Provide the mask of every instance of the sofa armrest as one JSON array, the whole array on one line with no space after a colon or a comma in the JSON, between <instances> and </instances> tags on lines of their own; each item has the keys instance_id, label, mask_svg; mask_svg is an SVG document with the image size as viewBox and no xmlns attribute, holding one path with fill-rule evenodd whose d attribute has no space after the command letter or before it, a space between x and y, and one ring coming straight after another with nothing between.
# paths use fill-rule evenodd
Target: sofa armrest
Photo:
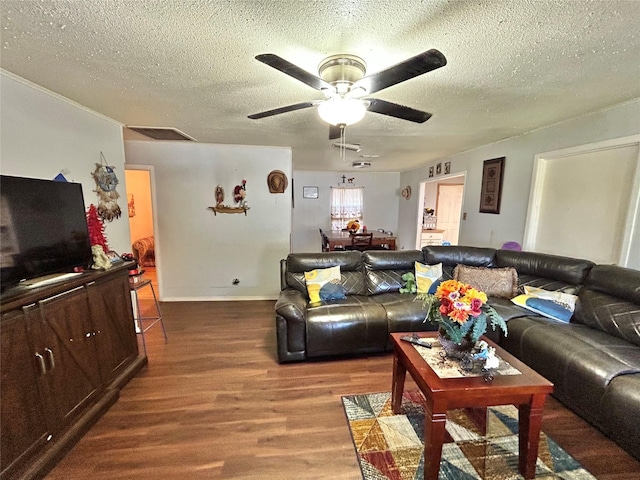
<instances>
[{"instance_id":1,"label":"sofa armrest","mask_svg":"<svg viewBox=\"0 0 640 480\"><path fill-rule=\"evenodd\" d=\"M307 300L306 296L296 289L288 288L281 292L279 297L275 304L277 341L278 351L278 359L280 363L305 360L306 358L306 314Z\"/></svg>"},{"instance_id":2,"label":"sofa armrest","mask_svg":"<svg viewBox=\"0 0 640 480\"><path fill-rule=\"evenodd\" d=\"M307 297L297 290L292 288L288 288L281 291L278 299L274 307L276 313L292 321L304 322L305 318L307 303Z\"/></svg>"}]
</instances>

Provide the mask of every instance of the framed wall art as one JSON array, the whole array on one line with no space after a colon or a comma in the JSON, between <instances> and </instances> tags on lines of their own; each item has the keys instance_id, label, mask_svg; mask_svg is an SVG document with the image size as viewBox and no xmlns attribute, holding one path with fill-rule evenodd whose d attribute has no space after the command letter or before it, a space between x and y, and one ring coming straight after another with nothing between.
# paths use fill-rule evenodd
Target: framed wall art
<instances>
[{"instance_id":1,"label":"framed wall art","mask_svg":"<svg viewBox=\"0 0 640 480\"><path fill-rule=\"evenodd\" d=\"M303 186L303 198L308 199L318 199L318 187L316 186Z\"/></svg>"},{"instance_id":2,"label":"framed wall art","mask_svg":"<svg viewBox=\"0 0 640 480\"><path fill-rule=\"evenodd\" d=\"M436 166L436 175L441 175L442 173L442 163L438 163Z\"/></svg>"},{"instance_id":3,"label":"framed wall art","mask_svg":"<svg viewBox=\"0 0 640 480\"><path fill-rule=\"evenodd\" d=\"M435 168L434 166L430 166L428 171L428 175L429 177L433 177L434 176L434 172Z\"/></svg>"},{"instance_id":4,"label":"framed wall art","mask_svg":"<svg viewBox=\"0 0 640 480\"><path fill-rule=\"evenodd\" d=\"M500 210L502 187L505 161L505 157L498 158L487 160L483 162L483 169L480 204L479 212L484 213L500 214Z\"/></svg>"},{"instance_id":5,"label":"framed wall art","mask_svg":"<svg viewBox=\"0 0 640 480\"><path fill-rule=\"evenodd\" d=\"M450 174L451 172L451 162L449 161L444 163L444 174Z\"/></svg>"}]
</instances>

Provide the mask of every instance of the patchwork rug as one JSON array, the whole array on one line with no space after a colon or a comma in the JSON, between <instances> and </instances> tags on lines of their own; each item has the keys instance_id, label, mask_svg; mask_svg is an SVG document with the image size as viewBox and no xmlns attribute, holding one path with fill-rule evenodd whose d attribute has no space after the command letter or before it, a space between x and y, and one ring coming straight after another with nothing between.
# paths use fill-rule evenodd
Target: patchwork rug
<instances>
[{"instance_id":1,"label":"patchwork rug","mask_svg":"<svg viewBox=\"0 0 640 480\"><path fill-rule=\"evenodd\" d=\"M423 480L424 457L424 399L419 391L403 393L402 414L394 415L391 408L390 392L361 395L343 396L342 400L364 480ZM513 406L490 407L485 416L482 410L454 410L447 413L446 434L438 480L506 480L523 478L518 471L518 409ZM536 471L536 478L548 479L587 480L596 479L572 457L547 436L541 433Z\"/></svg>"}]
</instances>

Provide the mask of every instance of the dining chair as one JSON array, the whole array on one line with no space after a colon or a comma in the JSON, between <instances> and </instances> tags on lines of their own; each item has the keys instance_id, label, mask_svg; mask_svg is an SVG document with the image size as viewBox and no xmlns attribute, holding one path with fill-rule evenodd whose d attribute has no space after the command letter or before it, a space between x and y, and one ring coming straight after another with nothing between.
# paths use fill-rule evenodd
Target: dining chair
<instances>
[{"instance_id":1,"label":"dining chair","mask_svg":"<svg viewBox=\"0 0 640 480\"><path fill-rule=\"evenodd\" d=\"M373 233L356 233L351 235L352 242L349 249L363 251L372 249Z\"/></svg>"},{"instance_id":2,"label":"dining chair","mask_svg":"<svg viewBox=\"0 0 640 480\"><path fill-rule=\"evenodd\" d=\"M329 241L328 237L323 231L320 227L319 232L321 237L322 245L322 251L325 252L329 252L330 250L329 245Z\"/></svg>"}]
</instances>

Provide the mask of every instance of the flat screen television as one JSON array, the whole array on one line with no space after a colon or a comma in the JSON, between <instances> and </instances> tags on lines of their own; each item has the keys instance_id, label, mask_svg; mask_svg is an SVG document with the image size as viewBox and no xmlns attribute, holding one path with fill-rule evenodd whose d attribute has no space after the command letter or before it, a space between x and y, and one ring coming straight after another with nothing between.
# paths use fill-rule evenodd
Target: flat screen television
<instances>
[{"instance_id":1,"label":"flat screen television","mask_svg":"<svg viewBox=\"0 0 640 480\"><path fill-rule=\"evenodd\" d=\"M75 267L88 268L92 259L82 188L80 184L67 182L0 175L0 285L2 290L16 285L23 280L28 280L52 274L73 272Z\"/></svg>"}]
</instances>

